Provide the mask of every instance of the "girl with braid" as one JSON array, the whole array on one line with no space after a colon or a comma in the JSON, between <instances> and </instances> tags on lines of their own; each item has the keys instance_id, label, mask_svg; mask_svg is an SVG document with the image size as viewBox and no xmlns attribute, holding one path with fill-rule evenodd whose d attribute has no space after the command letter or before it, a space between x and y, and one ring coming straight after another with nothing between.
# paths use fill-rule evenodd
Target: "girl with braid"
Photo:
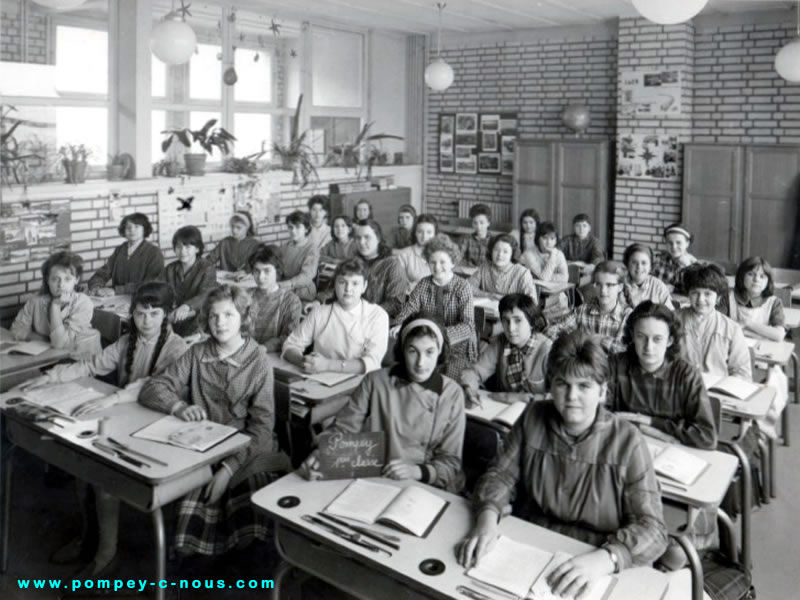
<instances>
[{"instance_id":1,"label":"girl with braid","mask_svg":"<svg viewBox=\"0 0 800 600\"><path fill-rule=\"evenodd\" d=\"M106 397L88 401L76 408L72 414L79 417L124 402L135 402L142 386L150 376L160 374L187 350L187 345L182 338L173 332L168 319L174 303L174 294L170 285L162 282L147 282L137 287L131 302L131 332L90 359L75 363L55 366L42 376L24 383L21 387L27 389L65 382L88 376L103 376L116 372L117 384L121 389ZM116 554L119 510L119 500L95 488L97 515L99 526L99 543L94 559L80 574L81 578L98 576L110 570ZM51 560L58 563L77 562L84 553L82 539L76 539L54 554ZM79 484L79 496L86 496L86 486Z\"/></svg>"}]
</instances>

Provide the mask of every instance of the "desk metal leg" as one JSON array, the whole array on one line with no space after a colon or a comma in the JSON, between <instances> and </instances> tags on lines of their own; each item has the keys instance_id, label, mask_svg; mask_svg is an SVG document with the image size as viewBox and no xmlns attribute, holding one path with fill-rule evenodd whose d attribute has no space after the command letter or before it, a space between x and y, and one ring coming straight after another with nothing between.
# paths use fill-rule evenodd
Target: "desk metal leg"
<instances>
[{"instance_id":1,"label":"desk metal leg","mask_svg":"<svg viewBox=\"0 0 800 600\"><path fill-rule=\"evenodd\" d=\"M794 403L800 403L800 390L798 386L800 386L800 361L797 356L796 352L792 352L791 358L794 368L794 383L795 387L794 394Z\"/></svg>"},{"instance_id":2,"label":"desk metal leg","mask_svg":"<svg viewBox=\"0 0 800 600\"><path fill-rule=\"evenodd\" d=\"M740 486L741 494L740 498L741 508L741 560L743 565L752 570L751 547L750 535L751 527L751 515L752 479L749 461L744 452L738 444L734 442L726 442L724 441L719 444L723 445L739 458L741 470L741 477L742 485Z\"/></svg>"},{"instance_id":3,"label":"desk metal leg","mask_svg":"<svg viewBox=\"0 0 800 600\"><path fill-rule=\"evenodd\" d=\"M767 491L771 498L777 498L776 489L776 448L775 441L771 438L769 438L767 443L769 454L769 469L770 475L769 488Z\"/></svg>"},{"instance_id":4,"label":"desk metal leg","mask_svg":"<svg viewBox=\"0 0 800 600\"><path fill-rule=\"evenodd\" d=\"M1 484L3 489L0 492L0 496L2 496L2 557L0 557L0 570L3 574L7 573L9 552L9 540L11 497L11 485L12 481L14 446L10 445L6 450L7 454L3 459L1 463L4 471Z\"/></svg>"},{"instance_id":5,"label":"desk metal leg","mask_svg":"<svg viewBox=\"0 0 800 600\"><path fill-rule=\"evenodd\" d=\"M152 513L156 546L156 586L157 590L156 595L156 600L164 600L165 592L158 584L161 580L166 579L166 547L164 521L162 509L158 506Z\"/></svg>"}]
</instances>

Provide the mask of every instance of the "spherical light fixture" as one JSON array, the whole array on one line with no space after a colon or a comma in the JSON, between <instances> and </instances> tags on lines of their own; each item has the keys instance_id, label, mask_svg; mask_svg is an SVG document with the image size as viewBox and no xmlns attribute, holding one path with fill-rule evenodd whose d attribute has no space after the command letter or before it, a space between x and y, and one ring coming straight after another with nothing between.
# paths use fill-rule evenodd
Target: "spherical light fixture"
<instances>
[{"instance_id":1,"label":"spherical light fixture","mask_svg":"<svg viewBox=\"0 0 800 600\"><path fill-rule=\"evenodd\" d=\"M637 11L645 18L655 23L663 25L671 25L681 23L690 20L700 12L709 0L633 0L633 4Z\"/></svg>"},{"instance_id":2,"label":"spherical light fixture","mask_svg":"<svg viewBox=\"0 0 800 600\"><path fill-rule=\"evenodd\" d=\"M170 65L179 65L188 62L194 53L197 42L195 33L177 12L170 12L157 24L152 29L150 39L150 48L152 53L163 62Z\"/></svg>"},{"instance_id":3,"label":"spherical light fixture","mask_svg":"<svg viewBox=\"0 0 800 600\"><path fill-rule=\"evenodd\" d=\"M800 2L798 2L797 19L797 37L779 50L775 58L775 68L778 74L784 79L793 83L800 83Z\"/></svg>"},{"instance_id":4,"label":"spherical light fixture","mask_svg":"<svg viewBox=\"0 0 800 600\"><path fill-rule=\"evenodd\" d=\"M441 48L441 31L442 11L446 5L445 3L437 3L439 14L439 21L437 35L437 57L425 68L424 79L426 85L435 91L444 91L451 85L454 79L454 73L452 67L440 56Z\"/></svg>"},{"instance_id":5,"label":"spherical light fixture","mask_svg":"<svg viewBox=\"0 0 800 600\"><path fill-rule=\"evenodd\" d=\"M69 10L77 8L86 2L86 0L32 0L37 4L49 9L62 10Z\"/></svg>"}]
</instances>

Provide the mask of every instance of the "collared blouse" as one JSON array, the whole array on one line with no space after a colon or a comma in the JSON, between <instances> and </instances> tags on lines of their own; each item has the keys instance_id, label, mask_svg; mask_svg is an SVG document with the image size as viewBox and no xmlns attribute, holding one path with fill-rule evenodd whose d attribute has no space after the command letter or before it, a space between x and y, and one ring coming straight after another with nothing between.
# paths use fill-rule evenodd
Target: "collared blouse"
<instances>
[{"instance_id":1,"label":"collared blouse","mask_svg":"<svg viewBox=\"0 0 800 600\"><path fill-rule=\"evenodd\" d=\"M302 314L302 302L292 291L279 289L270 293L260 289L251 290L252 302L251 314L255 328L253 337L259 343L265 346L268 352L279 352L285 341L301 322Z\"/></svg>"},{"instance_id":2,"label":"collared blouse","mask_svg":"<svg viewBox=\"0 0 800 600\"><path fill-rule=\"evenodd\" d=\"M681 321L685 333L684 342L685 356L690 363L702 371L721 376L734 375L750 380L752 376L752 368L749 350L741 326L716 310L704 317L698 316L690 306L676 311L677 318Z\"/></svg>"},{"instance_id":3,"label":"collared blouse","mask_svg":"<svg viewBox=\"0 0 800 600\"><path fill-rule=\"evenodd\" d=\"M255 237L249 236L242 239L238 240L232 236L228 236L220 241L208 254L208 261L223 271L233 272L247 269L249 256L255 251L261 242Z\"/></svg>"},{"instance_id":4,"label":"collared blouse","mask_svg":"<svg viewBox=\"0 0 800 600\"><path fill-rule=\"evenodd\" d=\"M530 270L520 264L510 264L503 272L488 260L477 269L470 277L468 281L474 292L482 291L489 294L504 296L508 294L517 293L525 294L531 297L534 301L538 301L537 290Z\"/></svg>"},{"instance_id":5,"label":"collared blouse","mask_svg":"<svg viewBox=\"0 0 800 600\"><path fill-rule=\"evenodd\" d=\"M48 294L37 294L29 298L17 314L11 327L11 332L16 340L24 340L29 339L31 332L46 337L54 348L69 348L85 341L94 336L98 336L98 342L96 350L99 350L99 336L96 331L92 329L91 324L94 306L90 298L84 294L75 292L69 303L60 308L63 326L54 329L50 322L50 306L53 298Z\"/></svg>"},{"instance_id":6,"label":"collared blouse","mask_svg":"<svg viewBox=\"0 0 800 600\"><path fill-rule=\"evenodd\" d=\"M316 280L319 264L319 250L311 240L307 239L302 244L296 244L290 241L281 245L281 261L283 269L283 279L279 284L281 288L287 288L294 292L301 300L308 301L313 300L316 294Z\"/></svg>"},{"instance_id":7,"label":"collared blouse","mask_svg":"<svg viewBox=\"0 0 800 600\"><path fill-rule=\"evenodd\" d=\"M128 241L116 247L106 262L90 279L88 283L89 291L105 287L109 281L117 294L132 294L141 283L161 279L164 268L164 259L161 250L154 244L144 240L139 245L132 254L128 255Z\"/></svg>"}]
</instances>

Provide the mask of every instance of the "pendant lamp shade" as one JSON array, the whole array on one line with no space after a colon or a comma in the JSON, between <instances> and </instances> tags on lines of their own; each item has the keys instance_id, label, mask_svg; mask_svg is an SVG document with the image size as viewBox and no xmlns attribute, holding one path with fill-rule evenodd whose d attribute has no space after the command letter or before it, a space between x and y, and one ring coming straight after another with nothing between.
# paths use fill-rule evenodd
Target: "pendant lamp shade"
<instances>
[{"instance_id":1,"label":"pendant lamp shade","mask_svg":"<svg viewBox=\"0 0 800 600\"><path fill-rule=\"evenodd\" d=\"M74 9L85 3L86 0L32 0L37 4L50 9L65 10L69 10Z\"/></svg>"},{"instance_id":2,"label":"pendant lamp shade","mask_svg":"<svg viewBox=\"0 0 800 600\"><path fill-rule=\"evenodd\" d=\"M690 20L700 12L709 0L633 0L633 4L637 11L645 18L655 23L663 25L671 25L681 23Z\"/></svg>"},{"instance_id":3,"label":"pendant lamp shade","mask_svg":"<svg viewBox=\"0 0 800 600\"><path fill-rule=\"evenodd\" d=\"M179 65L188 62L195 51L197 42L195 32L177 13L168 13L163 20L154 26L151 32L150 41L151 52L161 61L170 65Z\"/></svg>"},{"instance_id":4,"label":"pendant lamp shade","mask_svg":"<svg viewBox=\"0 0 800 600\"><path fill-rule=\"evenodd\" d=\"M797 37L780 49L775 58L775 69L782 78L793 83L800 83L800 2L799 0L797 11Z\"/></svg>"},{"instance_id":5,"label":"pendant lamp shade","mask_svg":"<svg viewBox=\"0 0 800 600\"><path fill-rule=\"evenodd\" d=\"M444 91L454 82L454 73L452 67L440 57L430 63L425 69L424 78L426 85L435 91Z\"/></svg>"}]
</instances>

